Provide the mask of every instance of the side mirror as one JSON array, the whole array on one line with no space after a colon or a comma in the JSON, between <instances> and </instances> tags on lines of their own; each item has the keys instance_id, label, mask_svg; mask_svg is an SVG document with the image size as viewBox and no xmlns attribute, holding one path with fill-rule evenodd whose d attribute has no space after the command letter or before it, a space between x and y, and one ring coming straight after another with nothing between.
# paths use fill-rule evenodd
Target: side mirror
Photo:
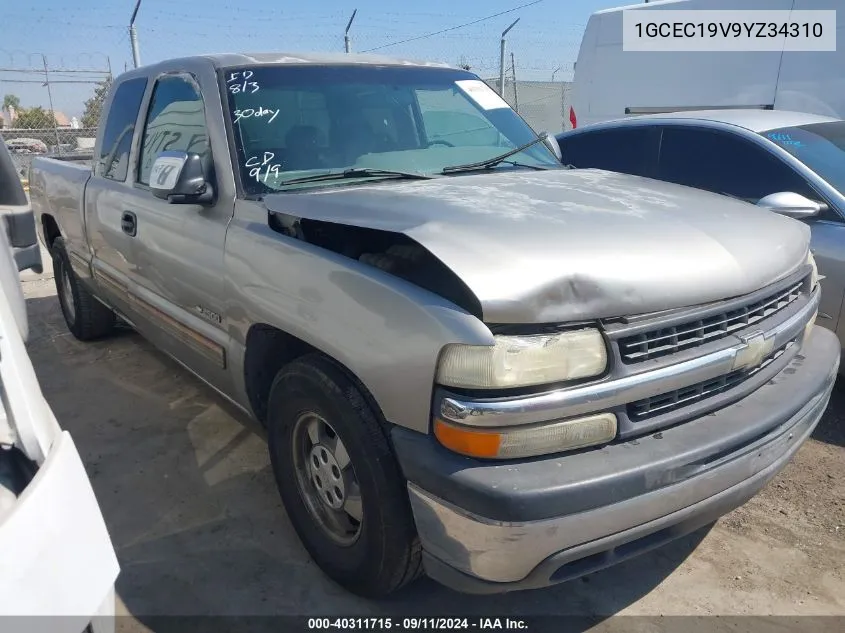
<instances>
[{"instance_id":1,"label":"side mirror","mask_svg":"<svg viewBox=\"0 0 845 633\"><path fill-rule=\"evenodd\" d=\"M555 136L551 135L546 132L541 132L539 136L544 136L544 142L555 155L559 161L563 160L562 159L562 152L558 142Z\"/></svg>"},{"instance_id":2,"label":"side mirror","mask_svg":"<svg viewBox=\"0 0 845 633\"><path fill-rule=\"evenodd\" d=\"M210 204L214 197L213 189L207 177L202 158L199 154L179 151L165 151L158 154L150 172L150 189L155 196L175 204Z\"/></svg>"},{"instance_id":3,"label":"side mirror","mask_svg":"<svg viewBox=\"0 0 845 633\"><path fill-rule=\"evenodd\" d=\"M802 195L792 192L777 192L761 198L756 205L782 215L796 219L805 219L816 216L827 209L827 205L809 199Z\"/></svg>"}]
</instances>

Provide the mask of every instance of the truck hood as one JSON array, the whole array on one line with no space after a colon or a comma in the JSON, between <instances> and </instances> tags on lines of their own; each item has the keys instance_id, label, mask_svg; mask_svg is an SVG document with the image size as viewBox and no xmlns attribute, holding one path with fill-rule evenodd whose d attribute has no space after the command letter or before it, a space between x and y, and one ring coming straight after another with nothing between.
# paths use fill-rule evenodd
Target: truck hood
<instances>
[{"instance_id":1,"label":"truck hood","mask_svg":"<svg viewBox=\"0 0 845 633\"><path fill-rule=\"evenodd\" d=\"M727 197L654 180L598 170L552 170L548 171L499 171L418 181L381 181L375 184L266 195L264 202L270 211L315 220L401 233L421 244L461 278L479 300L487 323L548 323L635 315L715 301L748 293L789 275L805 262L811 233L802 223Z\"/></svg>"}]
</instances>

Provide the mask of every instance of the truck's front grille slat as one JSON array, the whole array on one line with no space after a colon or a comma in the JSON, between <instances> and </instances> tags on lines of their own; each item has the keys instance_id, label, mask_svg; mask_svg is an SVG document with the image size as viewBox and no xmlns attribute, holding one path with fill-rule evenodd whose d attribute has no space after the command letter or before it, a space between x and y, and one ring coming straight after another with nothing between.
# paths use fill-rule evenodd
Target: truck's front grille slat
<instances>
[{"instance_id":1,"label":"truck's front grille slat","mask_svg":"<svg viewBox=\"0 0 845 633\"><path fill-rule=\"evenodd\" d=\"M662 394L627 404L627 414L632 421L636 422L664 414L727 391L755 375L773 362L795 343L795 339L776 350L765 359L759 366L749 369L741 369L703 382Z\"/></svg>"},{"instance_id":2,"label":"truck's front grille slat","mask_svg":"<svg viewBox=\"0 0 845 633\"><path fill-rule=\"evenodd\" d=\"M804 279L788 287L745 306L667 327L658 328L623 338L619 340L619 352L623 363L630 364L669 355L719 339L749 327L773 315L787 307L800 297Z\"/></svg>"}]
</instances>

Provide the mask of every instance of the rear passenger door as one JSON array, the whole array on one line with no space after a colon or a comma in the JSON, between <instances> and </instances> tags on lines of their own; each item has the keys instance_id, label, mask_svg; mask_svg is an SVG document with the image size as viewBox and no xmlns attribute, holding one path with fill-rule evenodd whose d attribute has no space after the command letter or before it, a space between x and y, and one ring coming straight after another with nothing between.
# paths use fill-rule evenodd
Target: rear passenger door
<instances>
[{"instance_id":1,"label":"rear passenger door","mask_svg":"<svg viewBox=\"0 0 845 633\"><path fill-rule=\"evenodd\" d=\"M84 193L84 214L89 253L94 280L102 297L124 314L132 307L128 303L130 280L134 276L136 263L135 240L124 231L122 219L124 209L123 200L132 192L132 179L130 173L130 154L140 109L147 85L147 78L141 77L122 82L117 86L110 103L106 105L108 114L101 135L98 155L94 157L93 173ZM75 253L72 249L71 258L88 258L85 253ZM73 267L77 274L82 274L84 267ZM76 247L76 241L72 241L72 248ZM78 240L80 245L85 241Z\"/></svg>"},{"instance_id":2,"label":"rear passenger door","mask_svg":"<svg viewBox=\"0 0 845 633\"><path fill-rule=\"evenodd\" d=\"M561 149L563 164L568 164L578 168L594 168L647 177L653 176L656 166L659 129L647 126L633 126L620 128L586 131L560 137L559 142Z\"/></svg>"},{"instance_id":3,"label":"rear passenger door","mask_svg":"<svg viewBox=\"0 0 845 633\"><path fill-rule=\"evenodd\" d=\"M185 73L167 73L156 78L141 123L136 162L133 166L134 187L124 203L125 209L133 214L137 230L135 239L136 265L134 273L135 289L133 310L140 328L155 343L216 387L224 391L228 390L227 358L228 338L226 334L223 257L226 231L234 210L234 189L230 181L232 170L225 141L212 146L208 123L209 119L218 121L220 139L222 135L222 112L216 88L209 100L203 98L196 76ZM212 175L217 198L212 205L172 204L153 195L148 184L152 166L159 153L168 150L196 153L203 157Z\"/></svg>"}]
</instances>

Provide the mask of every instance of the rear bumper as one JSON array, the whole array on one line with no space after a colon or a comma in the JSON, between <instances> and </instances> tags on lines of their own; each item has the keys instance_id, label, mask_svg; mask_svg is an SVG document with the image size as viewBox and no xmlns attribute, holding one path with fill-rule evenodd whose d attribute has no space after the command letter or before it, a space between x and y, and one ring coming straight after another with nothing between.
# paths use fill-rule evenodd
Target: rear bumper
<instances>
[{"instance_id":1,"label":"rear bumper","mask_svg":"<svg viewBox=\"0 0 845 633\"><path fill-rule=\"evenodd\" d=\"M114 583L119 571L117 559L98 504L81 460L70 435L64 431L55 441L47 458L0 524L0 549L3 553L2 573L0 577L0 616L63 616L39 619L29 617L4 617L3 631L31 631L42 620L52 633L81 633L94 617L98 631L113 629L114 603Z\"/></svg>"},{"instance_id":2,"label":"rear bumper","mask_svg":"<svg viewBox=\"0 0 845 633\"><path fill-rule=\"evenodd\" d=\"M405 474L428 575L448 586L469 593L492 593L542 587L590 573L663 544L711 522L750 499L786 465L817 424L828 403L838 368L840 348L837 338L824 328L814 328L799 354L776 377L745 398L718 411L655 434L572 454L518 462L488 463L457 456L439 446L433 438L395 428L394 443Z\"/></svg>"}]
</instances>

